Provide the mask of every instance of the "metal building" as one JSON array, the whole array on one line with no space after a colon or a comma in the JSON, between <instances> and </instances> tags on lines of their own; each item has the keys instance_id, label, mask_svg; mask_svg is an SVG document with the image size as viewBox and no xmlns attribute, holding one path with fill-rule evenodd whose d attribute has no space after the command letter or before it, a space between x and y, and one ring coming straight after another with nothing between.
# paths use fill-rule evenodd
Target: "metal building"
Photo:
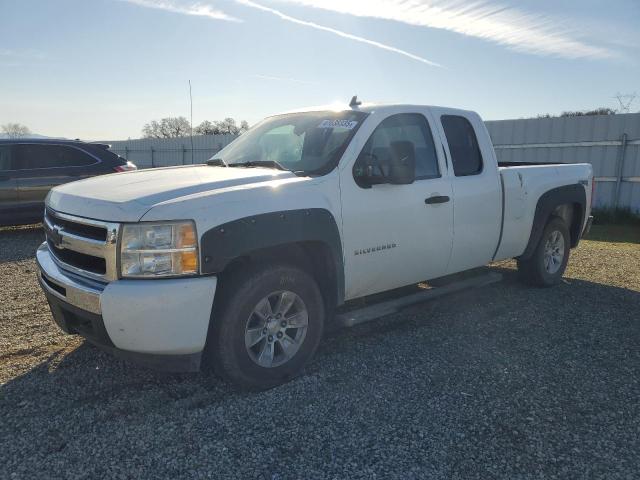
<instances>
[{"instance_id":1,"label":"metal building","mask_svg":"<svg viewBox=\"0 0 640 480\"><path fill-rule=\"evenodd\" d=\"M592 163L596 180L596 192L594 205L600 207L629 207L640 212L640 113L627 114L493 121L486 121L499 161L512 162L533 162Z\"/></svg>"}]
</instances>

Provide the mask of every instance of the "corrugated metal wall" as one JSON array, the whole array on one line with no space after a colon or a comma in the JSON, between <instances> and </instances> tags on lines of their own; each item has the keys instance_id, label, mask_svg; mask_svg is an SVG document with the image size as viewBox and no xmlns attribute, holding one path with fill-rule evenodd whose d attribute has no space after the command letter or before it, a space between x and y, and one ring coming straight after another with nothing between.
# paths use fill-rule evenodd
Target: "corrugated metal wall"
<instances>
[{"instance_id":1,"label":"corrugated metal wall","mask_svg":"<svg viewBox=\"0 0 640 480\"><path fill-rule=\"evenodd\" d=\"M597 207L614 206L629 207L640 212L640 113L630 114L493 121L486 122L500 162L533 162L592 163L597 181L595 203ZM141 168L198 163L203 163L234 139L234 135L193 136L193 157L189 137L170 139L146 139L109 142L114 152L135 163Z\"/></svg>"},{"instance_id":2,"label":"corrugated metal wall","mask_svg":"<svg viewBox=\"0 0 640 480\"><path fill-rule=\"evenodd\" d=\"M209 135L207 136L193 136L193 149L192 151L190 137L162 139L141 139L121 141L112 141L104 142L111 145L111 150L117 154L136 164L139 168L143 168L204 163L216 153L235 139L236 135Z\"/></svg>"},{"instance_id":3,"label":"corrugated metal wall","mask_svg":"<svg viewBox=\"0 0 640 480\"><path fill-rule=\"evenodd\" d=\"M486 121L499 161L508 162L539 162L592 163L596 178L596 193L594 205L599 207L610 206L630 207L635 210L640 210L640 113L608 115L495 121Z\"/></svg>"}]
</instances>

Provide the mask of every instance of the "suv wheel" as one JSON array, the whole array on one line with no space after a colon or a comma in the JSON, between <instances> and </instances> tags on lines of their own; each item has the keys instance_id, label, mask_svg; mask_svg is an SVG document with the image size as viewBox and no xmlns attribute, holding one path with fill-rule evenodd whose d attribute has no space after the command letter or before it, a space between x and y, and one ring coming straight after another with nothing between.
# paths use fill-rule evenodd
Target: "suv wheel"
<instances>
[{"instance_id":1,"label":"suv wheel","mask_svg":"<svg viewBox=\"0 0 640 480\"><path fill-rule=\"evenodd\" d=\"M271 266L261 267L235 278L229 278L229 283L221 290L220 307L213 310L205 354L205 361L222 377L245 388L264 389L283 383L300 374L305 365L315 353L323 333L324 315L324 305L322 296L315 280L304 271L292 266Z\"/></svg>"}]
</instances>

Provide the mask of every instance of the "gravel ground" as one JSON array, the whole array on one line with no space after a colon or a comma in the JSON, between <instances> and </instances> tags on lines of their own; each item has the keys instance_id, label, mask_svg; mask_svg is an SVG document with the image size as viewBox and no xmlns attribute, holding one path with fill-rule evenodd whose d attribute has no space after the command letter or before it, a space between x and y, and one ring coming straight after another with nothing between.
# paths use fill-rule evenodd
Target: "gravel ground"
<instances>
[{"instance_id":1,"label":"gravel ground","mask_svg":"<svg viewBox=\"0 0 640 480\"><path fill-rule=\"evenodd\" d=\"M0 406L0 478L210 478L273 479L552 478L637 478L640 470L640 244L585 241L573 254L565 284L549 290L526 288L515 281L512 261L491 267L506 274L502 283L444 298L368 324L329 334L304 376L266 393L239 393L210 375L163 375L123 363L56 329L35 279L33 254L43 235L39 228L0 229Z\"/></svg>"}]
</instances>

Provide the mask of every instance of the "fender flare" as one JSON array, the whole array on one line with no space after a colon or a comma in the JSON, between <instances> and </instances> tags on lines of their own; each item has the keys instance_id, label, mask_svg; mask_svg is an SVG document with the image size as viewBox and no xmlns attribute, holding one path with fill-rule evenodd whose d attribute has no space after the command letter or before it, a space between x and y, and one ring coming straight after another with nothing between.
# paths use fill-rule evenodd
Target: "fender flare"
<instances>
[{"instance_id":1,"label":"fender flare","mask_svg":"<svg viewBox=\"0 0 640 480\"><path fill-rule=\"evenodd\" d=\"M548 191L541 195L537 203L531 232L528 244L524 252L519 258L525 260L531 257L541 238L542 234L550 216L557 207L564 204L578 204L580 207L580 211L575 213L574 219L572 223L569 227L571 236L571 248L575 248L578 244L581 234L580 230L584 222L584 217L586 209L586 194L583 185L579 184L574 184L555 188Z\"/></svg>"},{"instance_id":2,"label":"fender flare","mask_svg":"<svg viewBox=\"0 0 640 480\"><path fill-rule=\"evenodd\" d=\"M288 244L313 241L325 244L332 254L335 271L337 297L336 300L338 305L344 302L345 278L341 237L334 217L328 210L321 208L311 208L270 212L246 217L219 225L203 233L200 244L201 270L202 274L214 274L222 272L227 265L235 259L266 248L281 246Z\"/></svg>"}]
</instances>

